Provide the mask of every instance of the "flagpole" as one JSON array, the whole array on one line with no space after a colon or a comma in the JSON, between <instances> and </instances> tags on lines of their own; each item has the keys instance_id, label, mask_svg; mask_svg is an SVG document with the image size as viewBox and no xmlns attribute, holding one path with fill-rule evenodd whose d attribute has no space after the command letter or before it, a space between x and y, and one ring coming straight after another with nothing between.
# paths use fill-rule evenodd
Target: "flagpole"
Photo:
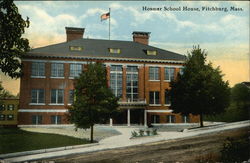
<instances>
[{"instance_id":1,"label":"flagpole","mask_svg":"<svg viewBox=\"0 0 250 163\"><path fill-rule=\"evenodd\" d=\"M109 9L109 41L110 39L110 24L111 14L110 7Z\"/></svg>"}]
</instances>

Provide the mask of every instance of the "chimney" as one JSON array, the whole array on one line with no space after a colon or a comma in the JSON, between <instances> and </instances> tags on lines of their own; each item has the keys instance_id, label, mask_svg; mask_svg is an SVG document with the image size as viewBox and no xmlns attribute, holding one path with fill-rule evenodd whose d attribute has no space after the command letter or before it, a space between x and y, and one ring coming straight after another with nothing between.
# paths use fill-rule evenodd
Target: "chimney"
<instances>
[{"instance_id":1,"label":"chimney","mask_svg":"<svg viewBox=\"0 0 250 163\"><path fill-rule=\"evenodd\" d=\"M141 43L147 45L148 45L149 41L150 32L145 32L135 31L132 33L133 37L133 41L136 42Z\"/></svg>"},{"instance_id":2,"label":"chimney","mask_svg":"<svg viewBox=\"0 0 250 163\"><path fill-rule=\"evenodd\" d=\"M84 35L85 28L79 28L69 27L65 27L66 31L67 42L70 41L78 39L83 38L83 33Z\"/></svg>"}]
</instances>

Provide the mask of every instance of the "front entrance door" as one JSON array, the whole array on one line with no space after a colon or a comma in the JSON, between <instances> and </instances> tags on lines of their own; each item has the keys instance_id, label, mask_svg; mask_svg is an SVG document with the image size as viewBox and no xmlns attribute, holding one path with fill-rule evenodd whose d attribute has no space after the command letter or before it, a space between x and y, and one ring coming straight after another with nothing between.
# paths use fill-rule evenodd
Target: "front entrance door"
<instances>
[{"instance_id":1,"label":"front entrance door","mask_svg":"<svg viewBox=\"0 0 250 163\"><path fill-rule=\"evenodd\" d=\"M132 124L143 125L144 123L144 109L130 109L130 123Z\"/></svg>"}]
</instances>

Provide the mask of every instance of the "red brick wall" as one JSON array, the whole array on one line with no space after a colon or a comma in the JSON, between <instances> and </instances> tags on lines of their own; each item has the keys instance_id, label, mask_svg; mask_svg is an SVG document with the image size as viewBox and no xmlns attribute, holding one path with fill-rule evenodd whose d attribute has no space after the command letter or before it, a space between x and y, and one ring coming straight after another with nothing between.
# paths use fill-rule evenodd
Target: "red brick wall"
<instances>
[{"instance_id":1,"label":"red brick wall","mask_svg":"<svg viewBox=\"0 0 250 163\"><path fill-rule=\"evenodd\" d=\"M147 36L133 36L133 41L136 42L148 45L149 41L149 37Z\"/></svg>"},{"instance_id":2,"label":"red brick wall","mask_svg":"<svg viewBox=\"0 0 250 163\"><path fill-rule=\"evenodd\" d=\"M160 119L160 123L170 123L168 122L167 121L167 116L170 115L174 115L175 117L175 123L184 123L182 119L182 118L181 114L167 113L148 113L147 119L150 124L151 120L151 115L159 115ZM190 123L199 123L199 116L190 114L189 116L190 118Z\"/></svg>"},{"instance_id":3,"label":"red brick wall","mask_svg":"<svg viewBox=\"0 0 250 163\"><path fill-rule=\"evenodd\" d=\"M61 124L67 124L69 123L67 115L67 113L42 113L36 112L28 113L30 112L25 113L23 112L19 112L18 117L18 123L19 125L28 124L32 124L32 115L41 115L42 117L42 124L51 124L51 116L54 115L60 115L62 117L61 120Z\"/></svg>"},{"instance_id":4,"label":"red brick wall","mask_svg":"<svg viewBox=\"0 0 250 163\"><path fill-rule=\"evenodd\" d=\"M24 75L21 79L20 92L20 109L67 109L67 106L69 98L69 90L72 90L74 87L74 79L69 79L70 63L64 63L64 79L56 79L50 78L50 71L51 63L47 62L45 63L46 71L45 70L46 75L46 79L40 78L31 78L31 61L23 61L24 67L23 66ZM160 106L147 106L147 109L154 110L165 110L170 108L168 106L164 106L164 102L165 90L170 88L170 83L165 81L164 80L164 67L160 67L160 72L159 70L160 77L160 81L149 81L149 66L144 67L142 64L139 68L138 76L139 74L138 90L139 98L142 99L146 98L147 102L149 102L149 91L160 91ZM45 105L41 106L33 105L29 105L31 99L30 94L31 96L31 89L45 89ZM51 89L64 89L64 105L50 105L50 93ZM28 124L31 113L20 113L20 119L19 124ZM126 70L124 67L123 72L123 93L122 100L126 101ZM111 67L107 66L107 80L110 81L110 68ZM133 64L139 64L136 62L115 62L113 63L117 63L124 64L122 63ZM191 116L191 121L196 122L198 118ZM165 113L158 113L163 116L161 122L164 122ZM180 69L176 68L175 75L176 77L179 70ZM45 117L45 115L51 114L53 113L43 113ZM51 122L45 118L44 122ZM167 65L165 64L157 63L157 65ZM73 61L71 60L65 59L64 61ZM170 64L174 66L181 64ZM179 123L178 119L175 120ZM80 61L85 61L83 60L77 60ZM24 116L27 115L27 117Z\"/></svg>"}]
</instances>

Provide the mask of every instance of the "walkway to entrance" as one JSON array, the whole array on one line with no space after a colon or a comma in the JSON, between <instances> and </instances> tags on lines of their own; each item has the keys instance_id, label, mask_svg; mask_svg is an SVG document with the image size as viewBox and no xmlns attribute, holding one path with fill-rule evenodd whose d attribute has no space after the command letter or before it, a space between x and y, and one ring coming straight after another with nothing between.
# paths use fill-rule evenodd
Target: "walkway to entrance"
<instances>
[{"instance_id":1,"label":"walkway to entrance","mask_svg":"<svg viewBox=\"0 0 250 163\"><path fill-rule=\"evenodd\" d=\"M66 150L49 152L47 153L33 154L22 156L14 156L11 158L4 159L4 161L9 162L22 162L32 160L46 159L56 157L60 157L75 154L80 154L98 151L103 150L112 149L130 146L134 145L138 145L152 142L161 141L171 140L181 138L185 138L203 134L206 134L214 132L221 132L219 131L234 129L234 128L249 127L250 120L246 121L239 122L226 124L225 124L203 128L198 129L185 132L160 132L159 135L150 137L146 137L135 139L130 139L131 135L131 131L135 130L137 128L129 127L112 127L117 130L122 134L115 136L109 137L100 141L99 144L97 144L93 146L78 148L70 149ZM3 155L2 158L4 158Z\"/></svg>"},{"instance_id":2,"label":"walkway to entrance","mask_svg":"<svg viewBox=\"0 0 250 163\"><path fill-rule=\"evenodd\" d=\"M146 127L147 125L147 112L145 107L147 104L145 98L144 100L132 101L120 101L119 104L119 109L122 110L126 111L126 113L123 113L123 119L125 114L127 117L126 122L128 127L129 126L132 124L143 125ZM124 124L124 120L122 123Z\"/></svg>"}]
</instances>

